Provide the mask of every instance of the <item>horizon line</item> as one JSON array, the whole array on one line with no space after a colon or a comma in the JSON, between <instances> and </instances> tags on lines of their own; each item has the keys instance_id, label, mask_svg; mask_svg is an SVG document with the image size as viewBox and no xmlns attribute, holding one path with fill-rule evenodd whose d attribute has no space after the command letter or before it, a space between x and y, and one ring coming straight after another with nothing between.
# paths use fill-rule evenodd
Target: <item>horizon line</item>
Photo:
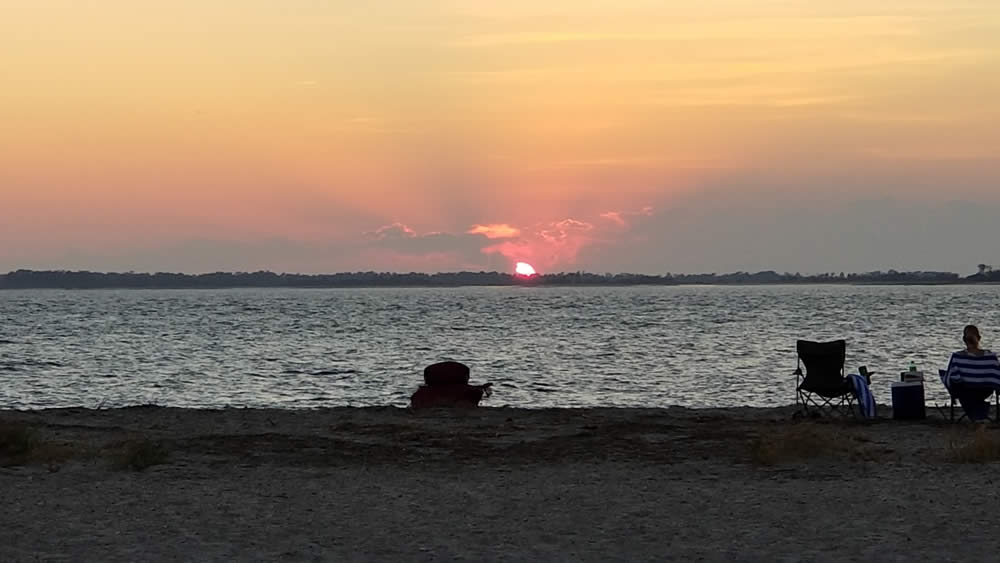
<instances>
[{"instance_id":1,"label":"horizon line","mask_svg":"<svg viewBox=\"0 0 1000 563\"><path fill-rule=\"evenodd\" d=\"M193 277L215 275L261 275L315 277L372 274L387 276L430 276L463 274L488 275L504 275L514 277L543 277L550 276L583 275L603 277L614 276L666 277L711 276L721 277L739 275L772 275L799 277L824 277L837 278L853 276L892 275L934 275L943 276L952 275L962 277L961 273L945 270L899 270L892 268L886 270L823 272L780 271L771 269L754 271L744 270L736 270L725 272L674 272L654 273L621 271L617 272L598 272L583 270L564 270L548 272L539 272L531 276L525 276L512 272L493 270L450 270L431 272L392 270L347 270L336 272L308 273L270 270L219 270L195 272L185 271L106 271L79 269L44 269L18 268L1 274L3 277L19 274L77 274L151 276L161 275ZM965 276L970 277L1000 273L989 266L985 269Z\"/></svg>"}]
</instances>

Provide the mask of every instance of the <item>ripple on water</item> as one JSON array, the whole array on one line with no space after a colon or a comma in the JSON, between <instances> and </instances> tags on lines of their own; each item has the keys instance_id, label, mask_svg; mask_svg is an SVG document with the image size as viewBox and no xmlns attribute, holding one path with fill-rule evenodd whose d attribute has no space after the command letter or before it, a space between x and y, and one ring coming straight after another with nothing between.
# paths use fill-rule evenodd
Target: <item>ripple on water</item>
<instances>
[{"instance_id":1,"label":"ripple on water","mask_svg":"<svg viewBox=\"0 0 1000 563\"><path fill-rule=\"evenodd\" d=\"M326 370L321 370L310 373L312 374L310 375L319 376L337 375L354 374L358 372L353 369L328 369Z\"/></svg>"},{"instance_id":2,"label":"ripple on water","mask_svg":"<svg viewBox=\"0 0 1000 563\"><path fill-rule=\"evenodd\" d=\"M970 320L980 325L988 340L1000 338L1000 286L943 287L772 287L548 288L453 288L449 289L0 292L0 318L5 319L0 351L0 406L26 408L146 403L196 407L406 404L426 365L449 357L470 365L474 382L494 382L496 393L487 404L529 407L608 405L631 406L720 406L785 404L794 398L795 339L848 339L848 369L866 365L878 374L873 389L880 402L888 401L889 382L912 362L931 374L959 346L961 327ZM932 383L926 387L930 403L944 400L944 391Z\"/></svg>"}]
</instances>

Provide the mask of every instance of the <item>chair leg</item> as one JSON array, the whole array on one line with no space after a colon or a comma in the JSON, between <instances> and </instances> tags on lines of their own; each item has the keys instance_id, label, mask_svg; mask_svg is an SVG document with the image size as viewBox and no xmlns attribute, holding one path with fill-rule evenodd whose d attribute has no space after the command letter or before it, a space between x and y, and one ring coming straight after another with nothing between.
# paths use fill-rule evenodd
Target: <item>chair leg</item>
<instances>
[{"instance_id":1,"label":"chair leg","mask_svg":"<svg viewBox=\"0 0 1000 563\"><path fill-rule=\"evenodd\" d=\"M858 418L860 411L860 404L855 402L850 395L844 395L830 398L798 391L796 395L796 406L800 409L796 411L811 416L814 412L821 415L827 410L842 417L850 416L853 418ZM859 411L855 412L856 404Z\"/></svg>"},{"instance_id":2,"label":"chair leg","mask_svg":"<svg viewBox=\"0 0 1000 563\"><path fill-rule=\"evenodd\" d=\"M955 415L955 406L958 400L951 396L950 407L950 418L949 416L951 422L960 422L968 416L963 410L960 416L956 420Z\"/></svg>"},{"instance_id":3,"label":"chair leg","mask_svg":"<svg viewBox=\"0 0 1000 563\"><path fill-rule=\"evenodd\" d=\"M838 398L830 399L825 402L831 411L842 417L849 415L853 418L857 418L854 408L855 404L850 395L843 395Z\"/></svg>"},{"instance_id":4,"label":"chair leg","mask_svg":"<svg viewBox=\"0 0 1000 563\"><path fill-rule=\"evenodd\" d=\"M814 408L810 408L810 397L805 393L801 391L797 391L797 402L799 409L797 412L802 416L807 418L811 416L816 409ZM814 403L812 406L822 408L818 405Z\"/></svg>"}]
</instances>

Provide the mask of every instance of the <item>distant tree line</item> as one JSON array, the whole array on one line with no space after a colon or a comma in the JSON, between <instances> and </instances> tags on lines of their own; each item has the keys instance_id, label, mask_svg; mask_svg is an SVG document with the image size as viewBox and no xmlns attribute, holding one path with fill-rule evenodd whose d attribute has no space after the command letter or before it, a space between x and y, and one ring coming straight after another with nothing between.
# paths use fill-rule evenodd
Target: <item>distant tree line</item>
<instances>
[{"instance_id":1,"label":"distant tree line","mask_svg":"<svg viewBox=\"0 0 1000 563\"><path fill-rule=\"evenodd\" d=\"M821 274L779 273L774 271L726 273L645 275L641 274L598 274L583 272L566 272L540 275L527 278L499 272L459 272L430 274L418 273L356 272L317 275L273 273L268 271L200 274L158 273L103 273L84 271L43 271L19 270L0 276L0 289L102 289L106 288L167 289L270 288L279 287L302 288L404 287L510 286L519 285L568 286L699 285L784 284L952 284L1000 282L1000 271L980 267L978 273L965 277L949 272L901 272L893 270L862 273L825 273Z\"/></svg>"}]
</instances>

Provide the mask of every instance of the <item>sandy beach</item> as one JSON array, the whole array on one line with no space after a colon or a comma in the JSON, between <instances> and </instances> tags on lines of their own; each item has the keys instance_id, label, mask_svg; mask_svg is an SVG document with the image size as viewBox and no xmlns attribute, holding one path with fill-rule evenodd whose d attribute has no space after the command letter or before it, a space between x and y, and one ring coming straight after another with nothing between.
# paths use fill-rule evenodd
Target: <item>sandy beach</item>
<instances>
[{"instance_id":1,"label":"sandy beach","mask_svg":"<svg viewBox=\"0 0 1000 563\"><path fill-rule=\"evenodd\" d=\"M932 420L917 423L792 420L792 409L587 409L527 410L496 408L424 413L395 408L341 408L311 411L237 410L204 411L149 407L106 410L69 409L27 412L0 411L0 488L5 508L0 517L0 561L181 561L276 560L299 561L834 561L995 560L1000 504L994 479L1000 464L1000 429Z\"/></svg>"}]
</instances>

